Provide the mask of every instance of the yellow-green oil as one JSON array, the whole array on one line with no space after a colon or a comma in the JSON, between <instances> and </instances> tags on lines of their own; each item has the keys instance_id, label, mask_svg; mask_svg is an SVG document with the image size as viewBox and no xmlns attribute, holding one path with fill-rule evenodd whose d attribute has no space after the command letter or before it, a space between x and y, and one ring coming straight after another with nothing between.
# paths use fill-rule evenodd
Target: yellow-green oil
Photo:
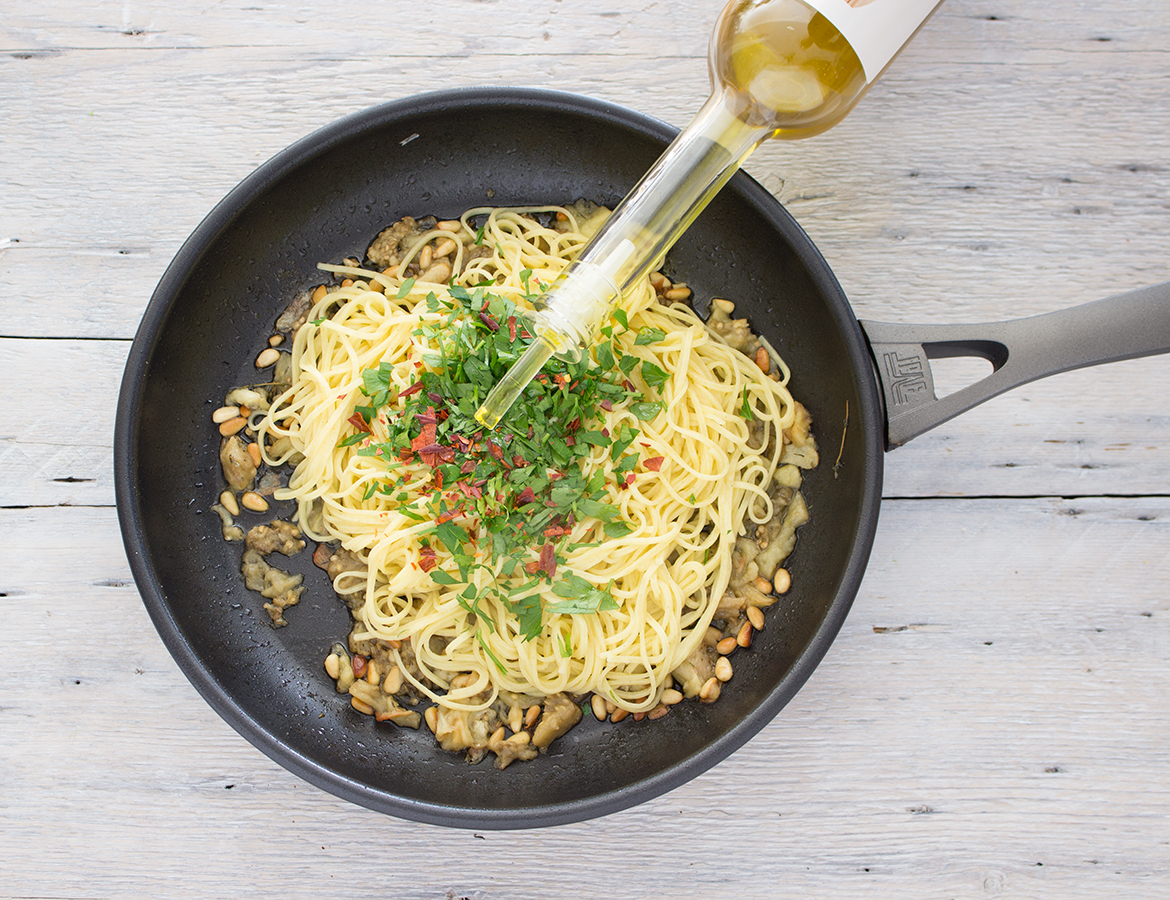
<instances>
[{"instance_id":1,"label":"yellow-green oil","mask_svg":"<svg viewBox=\"0 0 1170 900\"><path fill-rule=\"evenodd\" d=\"M661 264L663 256L758 145L767 138L797 139L815 135L833 126L851 110L867 88L864 70L853 48L827 19L799 0L732 0L717 21L710 45L709 61L713 93L697 115L628 195L567 270L537 302L534 327L538 339L491 392L475 415L478 422L492 429L553 353L575 359L611 316L623 293Z\"/></svg>"}]
</instances>

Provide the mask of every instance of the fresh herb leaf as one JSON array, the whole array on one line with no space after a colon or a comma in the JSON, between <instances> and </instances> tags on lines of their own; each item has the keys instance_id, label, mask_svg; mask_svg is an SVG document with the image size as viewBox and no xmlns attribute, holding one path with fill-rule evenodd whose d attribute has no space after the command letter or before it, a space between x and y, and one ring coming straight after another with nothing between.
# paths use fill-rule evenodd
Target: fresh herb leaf
<instances>
[{"instance_id":1,"label":"fresh herb leaf","mask_svg":"<svg viewBox=\"0 0 1170 900\"><path fill-rule=\"evenodd\" d=\"M640 329L635 340L635 345L646 345L659 342L665 338L665 333L662 329L645 327Z\"/></svg>"},{"instance_id":2,"label":"fresh herb leaf","mask_svg":"<svg viewBox=\"0 0 1170 900\"><path fill-rule=\"evenodd\" d=\"M413 288L416 281L415 277L404 279L396 295L396 299L402 299L406 297Z\"/></svg>"}]
</instances>

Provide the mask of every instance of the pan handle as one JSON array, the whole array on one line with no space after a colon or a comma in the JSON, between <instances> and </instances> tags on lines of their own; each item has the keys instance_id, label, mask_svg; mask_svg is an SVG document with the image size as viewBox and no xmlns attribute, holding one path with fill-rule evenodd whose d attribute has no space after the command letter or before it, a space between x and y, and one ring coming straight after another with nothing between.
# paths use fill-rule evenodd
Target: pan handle
<instances>
[{"instance_id":1,"label":"pan handle","mask_svg":"<svg viewBox=\"0 0 1170 900\"><path fill-rule=\"evenodd\" d=\"M956 325L916 325L864 321L860 323L870 345L886 405L887 449L891 449L1001 393L1040 378L1081 367L1170 352L1170 281L1068 309L1041 315L995 323ZM929 359L950 357L978 357L992 362L992 374L941 399L936 397Z\"/></svg>"}]
</instances>

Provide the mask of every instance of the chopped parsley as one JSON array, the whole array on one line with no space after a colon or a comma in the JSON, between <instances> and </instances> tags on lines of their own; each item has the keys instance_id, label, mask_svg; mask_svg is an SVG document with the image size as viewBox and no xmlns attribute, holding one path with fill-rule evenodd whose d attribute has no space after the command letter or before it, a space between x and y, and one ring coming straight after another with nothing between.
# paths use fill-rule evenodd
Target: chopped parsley
<instances>
[{"instance_id":1,"label":"chopped parsley","mask_svg":"<svg viewBox=\"0 0 1170 900\"><path fill-rule=\"evenodd\" d=\"M636 368L649 391L658 392L670 374L646 359L623 351L614 344L612 326L605 328L607 340L575 364L553 359L526 388L495 431L486 431L473 416L494 385L532 342L515 303L482 287L454 286L444 298L429 293L425 305L431 316L414 332L425 348L415 382L404 388L394 382L395 367L387 363L362 371L361 398L347 424L355 429L337 444L386 464L386 480L368 485L365 495L415 521L434 523L424 533L420 566L436 584L457 588L458 603L475 618L477 638L486 651L478 622L492 632L505 626L486 613L483 599L496 596L516 619L515 628L528 641L541 633L544 613L587 614L619 608L610 585L601 588L571 570L565 562L570 551L595 544L568 542L576 525L589 518L599 523L588 532L594 541L623 536L633 531L610 498L633 483L642 459L635 443L640 432L624 421L610 434L603 413L624 404L636 421L651 421L665 408L661 400L643 393L629 378ZM586 460L599 450L609 455L614 471L586 473ZM635 346L653 344L666 336L660 329L643 328L634 339ZM628 332L628 316L619 309L613 317ZM437 548L450 555L440 567ZM662 459L656 456L649 469L655 472ZM526 289L531 271L521 273ZM411 289L404 282L399 297Z\"/></svg>"}]
</instances>

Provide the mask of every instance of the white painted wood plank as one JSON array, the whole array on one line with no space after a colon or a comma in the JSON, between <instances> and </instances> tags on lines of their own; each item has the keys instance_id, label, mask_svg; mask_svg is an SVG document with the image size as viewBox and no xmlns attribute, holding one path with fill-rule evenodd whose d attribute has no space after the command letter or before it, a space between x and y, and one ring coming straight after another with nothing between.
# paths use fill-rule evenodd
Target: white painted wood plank
<instances>
[{"instance_id":1,"label":"white painted wood plank","mask_svg":"<svg viewBox=\"0 0 1170 900\"><path fill-rule=\"evenodd\" d=\"M26 663L0 668L0 767L6 791L0 814L1 897L237 896L243 887L294 898L334 891L348 863L381 846L394 858L340 888L353 897L386 896L385 866L417 873L392 879L394 896L411 898L551 896L626 897L932 897L1158 898L1170 887L1170 599L1167 500L1104 499L1072 504L1044 501L912 501L887 504L870 570L850 618L829 655L793 703L747 747L697 780L641 807L591 822L520 835L467 833L405 823L349 806L298 781L251 748L206 707L167 656L130 584L112 510L4 510L1 656ZM728 860L695 850L696 844L737 847ZM1088 557L1109 561L1106 579L1085 573ZM65 528L77 536L66 560L60 536ZM573 860L568 868L548 865L561 854Z\"/></svg>"}]
</instances>

